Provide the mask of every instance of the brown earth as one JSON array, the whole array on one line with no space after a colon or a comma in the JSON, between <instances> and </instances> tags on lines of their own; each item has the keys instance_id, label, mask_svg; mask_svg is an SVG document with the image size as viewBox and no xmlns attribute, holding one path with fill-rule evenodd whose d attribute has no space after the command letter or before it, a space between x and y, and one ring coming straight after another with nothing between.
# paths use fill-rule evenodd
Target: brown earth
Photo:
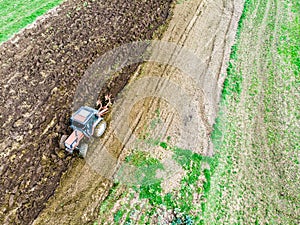
<instances>
[{"instance_id":1,"label":"brown earth","mask_svg":"<svg viewBox=\"0 0 300 225\"><path fill-rule=\"evenodd\" d=\"M1 56L0 81L0 109L1 113L0 120L2 127L0 134L0 177L0 224L31 224L45 206L45 202L52 196L58 185L63 172L72 167L80 174L80 168L83 162L75 156L63 155L58 146L58 142L61 135L70 133L68 126L68 119L71 113L70 109L77 84L87 68L94 60L107 51L124 43L141 40L151 39L157 28L163 24L168 17L171 1L158 0L138 1L121 0L103 1L91 1L70 0L65 2L46 19L37 23L33 28L24 30L21 34L16 35L12 40L4 43L0 47ZM122 71L106 90L115 96L123 88L132 73L139 65L132 65ZM72 178L76 184L76 175Z\"/></svg>"}]
</instances>

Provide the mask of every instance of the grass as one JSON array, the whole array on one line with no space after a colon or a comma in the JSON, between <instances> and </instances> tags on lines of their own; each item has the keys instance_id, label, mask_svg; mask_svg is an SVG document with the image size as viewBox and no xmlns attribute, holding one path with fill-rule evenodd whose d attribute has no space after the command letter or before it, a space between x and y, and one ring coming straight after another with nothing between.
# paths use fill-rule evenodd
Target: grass
<instances>
[{"instance_id":1,"label":"grass","mask_svg":"<svg viewBox=\"0 0 300 225\"><path fill-rule=\"evenodd\" d=\"M35 21L37 17L43 15L49 10L60 4L64 0L34 0L28 1L30 0L20 1L21 0L12 1L4 0L0 2L0 43L6 41L16 33L29 24Z\"/></svg>"},{"instance_id":2,"label":"grass","mask_svg":"<svg viewBox=\"0 0 300 225\"><path fill-rule=\"evenodd\" d=\"M142 192L141 191L141 195L147 195L147 191L152 191L156 192L157 187L156 184L161 182L161 179L157 178L156 179L156 174L157 170L164 170L163 166L158 159L151 157L151 155L147 152L138 150L134 150L133 153L125 158L125 162L128 164L135 166L136 170L135 171L135 178L137 182L138 183L143 185L142 187L146 186L148 187L149 185L149 188L144 188ZM120 173L122 173L122 168L121 166Z\"/></svg>"},{"instance_id":3,"label":"grass","mask_svg":"<svg viewBox=\"0 0 300 225\"><path fill-rule=\"evenodd\" d=\"M156 178L156 171L160 169L160 170L164 170L163 166L158 159L151 157L148 152L140 151L135 151L127 157L126 157L125 161L137 167L139 169L135 172L137 177L143 179L139 179L139 183L142 185L132 187L139 192L140 199L148 199L151 205L159 205L162 203L161 190L162 192L161 183L162 179Z\"/></svg>"},{"instance_id":4,"label":"grass","mask_svg":"<svg viewBox=\"0 0 300 225\"><path fill-rule=\"evenodd\" d=\"M224 82L223 87L222 94L221 99L222 97L223 102L226 102L226 99L234 94L236 102L239 102L239 98L241 93L241 87L243 79L242 73L238 71L236 66L235 65L235 61L239 60L238 59L237 50L238 50L239 40L241 29L247 13L249 10L250 4L250 0L246 0L244 4L244 9L240 19L238 23L236 38L237 39L236 43L232 46L231 51L229 64L227 68L227 76Z\"/></svg>"},{"instance_id":5,"label":"grass","mask_svg":"<svg viewBox=\"0 0 300 225\"><path fill-rule=\"evenodd\" d=\"M297 93L299 93L299 32L299 3L295 1L263 1L247 0L238 28L236 44L232 48L231 56L223 91L219 114L212 135L216 154L214 171L206 171L206 193L207 201L202 205L204 213L203 224L297 224L300 197L299 192L299 139L299 107ZM254 52L257 53L255 58L251 58ZM254 47L259 44L259 48ZM261 31L263 35L259 36ZM267 15L263 14L268 11Z\"/></svg>"},{"instance_id":6,"label":"grass","mask_svg":"<svg viewBox=\"0 0 300 225\"><path fill-rule=\"evenodd\" d=\"M118 223L123 216L125 212L125 210L118 210L114 215L114 222L117 223Z\"/></svg>"}]
</instances>

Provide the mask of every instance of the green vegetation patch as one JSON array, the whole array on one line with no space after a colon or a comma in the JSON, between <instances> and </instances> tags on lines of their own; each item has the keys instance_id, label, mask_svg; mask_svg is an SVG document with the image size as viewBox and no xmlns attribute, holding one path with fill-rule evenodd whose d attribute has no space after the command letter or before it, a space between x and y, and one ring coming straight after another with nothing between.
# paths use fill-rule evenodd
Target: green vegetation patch
<instances>
[{"instance_id":1,"label":"green vegetation patch","mask_svg":"<svg viewBox=\"0 0 300 225\"><path fill-rule=\"evenodd\" d=\"M157 183L160 183L162 179L156 177L156 174L158 170L163 170L164 168L160 161L158 159L151 157L151 155L147 152L138 150L134 150L132 154L131 154L125 158L126 165L130 165L134 166L134 178L138 184L154 186L155 188ZM122 174L122 167L120 170L120 174ZM151 187L149 191L152 191Z\"/></svg>"},{"instance_id":2,"label":"green vegetation patch","mask_svg":"<svg viewBox=\"0 0 300 225\"><path fill-rule=\"evenodd\" d=\"M293 14L293 18L287 23L282 24L281 26L281 30L280 43L277 49L279 54L282 55L286 63L290 63L291 67L293 68L294 74L297 80L297 81L299 85L300 76L300 72L299 74L300 68L300 47L299 43L300 39L300 13L299 15L300 9L300 2L298 1L292 1L294 6L290 8Z\"/></svg>"},{"instance_id":3,"label":"green vegetation patch","mask_svg":"<svg viewBox=\"0 0 300 225\"><path fill-rule=\"evenodd\" d=\"M64 0L24 0L22 1L18 0L12 1L6 0L0 1L0 43L5 41L9 39L12 35L16 33L29 24L35 21L37 17L43 15L49 10L60 4Z\"/></svg>"},{"instance_id":4,"label":"green vegetation patch","mask_svg":"<svg viewBox=\"0 0 300 225\"><path fill-rule=\"evenodd\" d=\"M128 205L120 208L113 214L115 224L121 223L124 224L130 224L132 220L139 224L151 224L153 216L158 218L162 215L157 214L158 210L164 207L172 213L173 219L172 224L199 224L203 222L203 215L205 208L205 201L208 196L211 182L210 177L212 172L211 168L215 168L215 159L210 157L205 157L191 151L169 146L167 142L160 142L156 140L155 142L157 146L162 146L166 149L174 153L172 157L182 168L186 172L180 181L179 187L174 191L165 194L162 188L162 178L156 178L157 170L164 170L163 165L158 159L152 157L149 153L138 150L133 151L130 155L125 158L125 162L134 166L140 170L136 171L138 177L143 177L142 183L127 188L126 194L121 196L118 190L114 188L110 193L108 197L101 206L99 216L103 216L104 211L112 209L114 204L120 199L133 198L129 193L133 191L138 194L138 199L136 205L129 205L129 199L127 201ZM135 221L132 216L137 209L140 215L138 221ZM147 210L142 210L141 207L142 204ZM146 200L146 206L144 205Z\"/></svg>"},{"instance_id":5,"label":"green vegetation patch","mask_svg":"<svg viewBox=\"0 0 300 225\"><path fill-rule=\"evenodd\" d=\"M120 220L123 216L125 212L125 210L121 210L121 209L117 211L114 215L114 221L115 223L119 223Z\"/></svg>"}]
</instances>

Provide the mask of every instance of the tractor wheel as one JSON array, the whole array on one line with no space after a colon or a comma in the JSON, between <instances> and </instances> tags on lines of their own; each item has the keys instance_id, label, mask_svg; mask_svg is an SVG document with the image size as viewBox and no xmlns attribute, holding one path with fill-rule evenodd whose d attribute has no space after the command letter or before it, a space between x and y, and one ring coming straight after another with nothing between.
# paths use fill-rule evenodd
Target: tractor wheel
<instances>
[{"instance_id":1,"label":"tractor wheel","mask_svg":"<svg viewBox=\"0 0 300 225\"><path fill-rule=\"evenodd\" d=\"M99 137L101 137L105 131L106 129L106 123L103 119L96 127L94 132L94 136Z\"/></svg>"},{"instance_id":2,"label":"tractor wheel","mask_svg":"<svg viewBox=\"0 0 300 225\"><path fill-rule=\"evenodd\" d=\"M59 147L62 149L65 149L65 145L64 144L68 136L69 135L62 135L59 143Z\"/></svg>"},{"instance_id":3,"label":"tractor wheel","mask_svg":"<svg viewBox=\"0 0 300 225\"><path fill-rule=\"evenodd\" d=\"M84 143L82 144L80 144L79 148L78 146L79 152L79 154L84 158L85 158L88 150L88 144Z\"/></svg>"}]
</instances>

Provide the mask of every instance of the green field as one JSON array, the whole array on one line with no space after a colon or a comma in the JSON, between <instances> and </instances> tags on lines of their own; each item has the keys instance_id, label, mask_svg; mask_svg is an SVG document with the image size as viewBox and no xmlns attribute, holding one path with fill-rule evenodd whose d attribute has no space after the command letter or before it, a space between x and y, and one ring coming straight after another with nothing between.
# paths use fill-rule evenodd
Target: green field
<instances>
[{"instance_id":1,"label":"green field","mask_svg":"<svg viewBox=\"0 0 300 225\"><path fill-rule=\"evenodd\" d=\"M223 92L219 115L213 134L213 138L218 165L215 169L211 179L211 187L204 215L205 224L300 224L300 195L299 142L300 138L299 123L300 64L299 53L300 29L299 22L300 3L296 0L288 1L266 0L268 1L247 0L238 30L237 41L232 50L228 73Z\"/></svg>"},{"instance_id":2,"label":"green field","mask_svg":"<svg viewBox=\"0 0 300 225\"><path fill-rule=\"evenodd\" d=\"M23 0L25 1L17 0L12 1L10 0L0 0L0 43L7 40L14 34L29 24L35 21L37 17L42 15L48 11L62 2L64 0Z\"/></svg>"}]
</instances>

